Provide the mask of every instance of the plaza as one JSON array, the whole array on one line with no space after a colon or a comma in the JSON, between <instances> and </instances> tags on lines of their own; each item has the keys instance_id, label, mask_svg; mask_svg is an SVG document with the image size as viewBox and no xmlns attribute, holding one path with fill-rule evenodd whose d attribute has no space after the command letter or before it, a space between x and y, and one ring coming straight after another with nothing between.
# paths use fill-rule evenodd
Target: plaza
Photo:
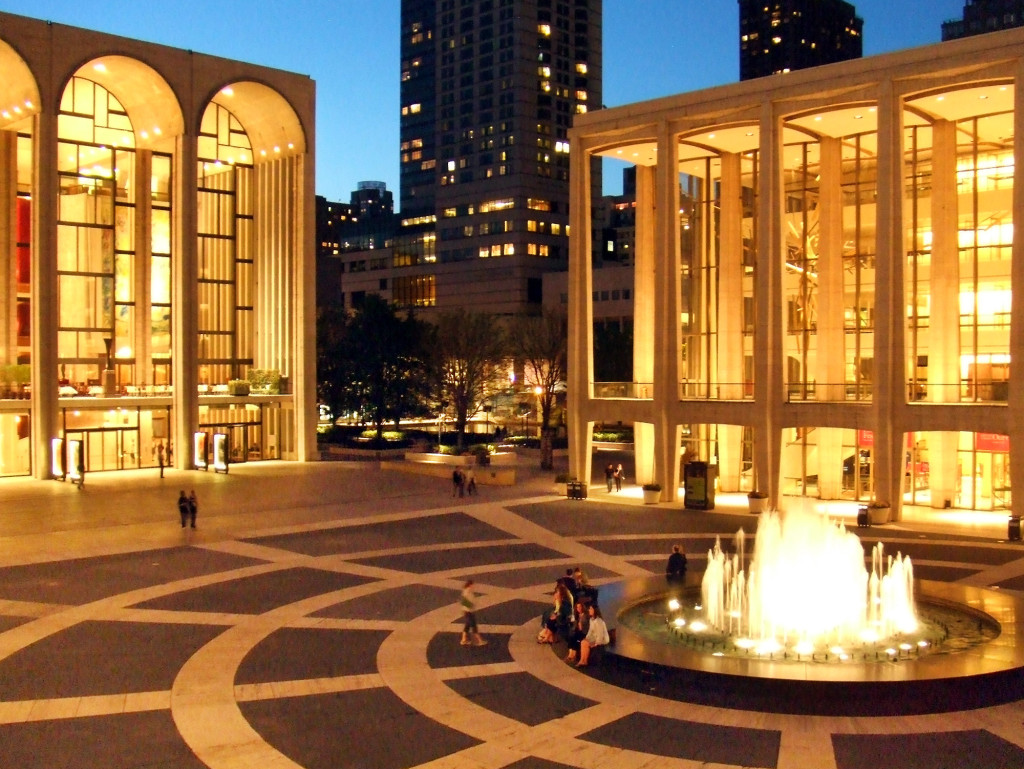
<instances>
[{"instance_id":1,"label":"plaza","mask_svg":"<svg viewBox=\"0 0 1024 769\"><path fill-rule=\"evenodd\" d=\"M452 498L449 482L357 463L260 463L232 467L228 474L173 470L90 474L81 490L68 483L8 479L0 496L0 752L7 766L96 768L407 767L554 769L561 767L777 767L781 769L868 769L899 755L901 767L1024 767L1021 703L934 714L812 716L788 713L783 702L745 711L655 673L629 678L608 658L587 672L568 667L549 646L535 643L538 616L549 605L553 581L569 566L581 565L597 585L661 572L672 543L684 543L692 577L698 579L714 537L757 527L741 495L720 495L715 511L692 511L675 502L646 506L632 484L616 495L593 483L587 501L569 500L524 456L516 486L482 488L476 497ZM901 523L858 530L866 540L912 555L920 578L1017 591L1024 588L1024 549L1005 539L1005 517L908 507ZM485 647L460 647L459 590L466 578L475 580ZM180 489L196 491L199 501L198 529L181 529L175 502Z\"/></svg>"}]
</instances>

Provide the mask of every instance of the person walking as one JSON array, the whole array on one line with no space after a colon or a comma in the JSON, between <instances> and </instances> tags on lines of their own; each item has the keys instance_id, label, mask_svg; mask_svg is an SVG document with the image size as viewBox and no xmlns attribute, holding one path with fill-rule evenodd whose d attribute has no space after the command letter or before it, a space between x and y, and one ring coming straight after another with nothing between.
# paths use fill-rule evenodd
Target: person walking
<instances>
[{"instance_id":1,"label":"person walking","mask_svg":"<svg viewBox=\"0 0 1024 769\"><path fill-rule=\"evenodd\" d=\"M471 580L467 580L461 593L460 602L463 610L464 626L459 645L467 645L482 646L488 642L480 636L475 615L475 599L476 595L473 589L475 583Z\"/></svg>"},{"instance_id":2,"label":"person walking","mask_svg":"<svg viewBox=\"0 0 1024 769\"><path fill-rule=\"evenodd\" d=\"M189 499L184 490L181 490L177 501L178 508L180 515L181 527L185 529L189 518Z\"/></svg>"},{"instance_id":3,"label":"person walking","mask_svg":"<svg viewBox=\"0 0 1024 769\"><path fill-rule=\"evenodd\" d=\"M609 493L612 491L614 481L615 469L613 464L609 463L605 469L605 473L607 489Z\"/></svg>"},{"instance_id":4,"label":"person walking","mask_svg":"<svg viewBox=\"0 0 1024 769\"><path fill-rule=\"evenodd\" d=\"M198 507L197 498L195 491L191 490L188 500L188 511L190 520L191 528L195 530L196 526L197 511Z\"/></svg>"},{"instance_id":5,"label":"person walking","mask_svg":"<svg viewBox=\"0 0 1024 769\"><path fill-rule=\"evenodd\" d=\"M164 459L164 446L161 441L157 446L157 453L160 477L160 478L164 478L164 468L165 464Z\"/></svg>"},{"instance_id":6,"label":"person walking","mask_svg":"<svg viewBox=\"0 0 1024 769\"><path fill-rule=\"evenodd\" d=\"M476 495L477 490L477 486L475 477L475 473L472 467L469 467L466 472L466 493L470 496Z\"/></svg>"},{"instance_id":7,"label":"person walking","mask_svg":"<svg viewBox=\"0 0 1024 769\"><path fill-rule=\"evenodd\" d=\"M615 490L618 492L622 490L622 484L624 475L624 471L621 463L616 466L613 474L615 486Z\"/></svg>"},{"instance_id":8,"label":"person walking","mask_svg":"<svg viewBox=\"0 0 1024 769\"><path fill-rule=\"evenodd\" d=\"M463 482L463 476L460 468L456 467L452 473L452 497L462 496Z\"/></svg>"}]
</instances>

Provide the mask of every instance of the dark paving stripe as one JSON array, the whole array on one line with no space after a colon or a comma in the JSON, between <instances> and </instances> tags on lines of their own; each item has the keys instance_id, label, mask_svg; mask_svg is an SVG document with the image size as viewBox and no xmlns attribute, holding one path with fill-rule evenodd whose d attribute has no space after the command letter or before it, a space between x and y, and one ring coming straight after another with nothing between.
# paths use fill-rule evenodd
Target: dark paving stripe
<instances>
[{"instance_id":1,"label":"dark paving stripe","mask_svg":"<svg viewBox=\"0 0 1024 769\"><path fill-rule=\"evenodd\" d=\"M448 686L465 698L489 710L530 726L534 726L578 712L597 703L553 687L526 673L512 674L446 681Z\"/></svg>"},{"instance_id":2,"label":"dark paving stripe","mask_svg":"<svg viewBox=\"0 0 1024 769\"><path fill-rule=\"evenodd\" d=\"M978 569L963 568L952 566L937 565L916 563L912 562L915 579L922 579L946 582L955 582L977 573Z\"/></svg>"},{"instance_id":3,"label":"dark paving stripe","mask_svg":"<svg viewBox=\"0 0 1024 769\"><path fill-rule=\"evenodd\" d=\"M236 673L235 684L243 684L323 678L372 673L376 672L376 656L380 645L388 635L388 631L342 630L311 628L285 628L274 632L256 646L245 656Z\"/></svg>"},{"instance_id":4,"label":"dark paving stripe","mask_svg":"<svg viewBox=\"0 0 1024 769\"><path fill-rule=\"evenodd\" d=\"M0 725L0 764L11 769L184 769L203 769L206 765L198 759L180 738L169 710L121 715Z\"/></svg>"},{"instance_id":5,"label":"dark paving stripe","mask_svg":"<svg viewBox=\"0 0 1024 769\"><path fill-rule=\"evenodd\" d=\"M1001 581L996 583L1001 587L1005 589L1010 589L1020 591L1024 591L1024 576L1023 576Z\"/></svg>"},{"instance_id":6,"label":"dark paving stripe","mask_svg":"<svg viewBox=\"0 0 1024 769\"><path fill-rule=\"evenodd\" d=\"M407 621L449 604L454 605L458 603L460 594L458 590L418 584L411 584L405 587L385 590L331 606L310 616L372 620L392 620Z\"/></svg>"},{"instance_id":7,"label":"dark paving stripe","mask_svg":"<svg viewBox=\"0 0 1024 769\"><path fill-rule=\"evenodd\" d=\"M541 586L549 595L553 590L556 579L564 572L564 568L560 571L550 566L542 566L540 567L528 567L482 572L474 578L478 582L513 589L535 586Z\"/></svg>"},{"instance_id":8,"label":"dark paving stripe","mask_svg":"<svg viewBox=\"0 0 1024 769\"><path fill-rule=\"evenodd\" d=\"M575 769L572 766L560 763L550 761L537 757L532 756L506 765L503 769Z\"/></svg>"},{"instance_id":9,"label":"dark paving stripe","mask_svg":"<svg viewBox=\"0 0 1024 769\"><path fill-rule=\"evenodd\" d=\"M464 569L476 566L515 563L534 560L546 560L564 558L565 554L539 545L510 543L505 545L381 556L355 560L359 562L380 567L416 573L428 573L445 570Z\"/></svg>"},{"instance_id":10,"label":"dark paving stripe","mask_svg":"<svg viewBox=\"0 0 1024 769\"><path fill-rule=\"evenodd\" d=\"M551 600L540 600L536 601L524 600L514 600L488 607L477 612L476 616L480 624L495 624L520 625L532 619L536 619L539 625L539 618L543 612L551 606Z\"/></svg>"},{"instance_id":11,"label":"dark paving stripe","mask_svg":"<svg viewBox=\"0 0 1024 769\"><path fill-rule=\"evenodd\" d=\"M195 652L223 631L222 627L170 624L105 622L85 622L46 638L0 661L0 700L52 698L133 692L169 690L182 666Z\"/></svg>"},{"instance_id":12,"label":"dark paving stripe","mask_svg":"<svg viewBox=\"0 0 1024 769\"><path fill-rule=\"evenodd\" d=\"M426 546L451 542L464 542L508 539L508 534L461 512L443 514L382 523L324 529L310 532L254 538L246 541L315 556L391 549L397 546L407 547Z\"/></svg>"},{"instance_id":13,"label":"dark paving stripe","mask_svg":"<svg viewBox=\"0 0 1024 769\"><path fill-rule=\"evenodd\" d=\"M256 560L199 548L181 547L110 556L22 566L0 569L0 598L79 605L117 594L187 578L236 569L263 562Z\"/></svg>"},{"instance_id":14,"label":"dark paving stripe","mask_svg":"<svg viewBox=\"0 0 1024 769\"><path fill-rule=\"evenodd\" d=\"M12 617L0 616L0 633L26 623L32 620L32 618L20 617Z\"/></svg>"},{"instance_id":15,"label":"dark paving stripe","mask_svg":"<svg viewBox=\"0 0 1024 769\"><path fill-rule=\"evenodd\" d=\"M435 722L411 708L387 689L368 690L244 703L239 703L243 715L268 743L306 769L406 769L479 744L477 740Z\"/></svg>"},{"instance_id":16,"label":"dark paving stripe","mask_svg":"<svg viewBox=\"0 0 1024 769\"><path fill-rule=\"evenodd\" d=\"M668 538L664 539L585 540L585 544L603 553L621 556L662 554L666 563L673 544L680 542L679 540ZM683 543L688 559L702 559L715 544L715 536L684 540ZM723 546L732 551L731 540L723 540ZM664 564L658 564L662 569Z\"/></svg>"},{"instance_id":17,"label":"dark paving stripe","mask_svg":"<svg viewBox=\"0 0 1024 769\"><path fill-rule=\"evenodd\" d=\"M427 663L432 668L460 667L487 664L513 662L512 657L508 649L510 634L502 634L482 633L482 638L488 643L484 646L462 646L460 642L461 630L448 633L439 633L432 638L427 647Z\"/></svg>"},{"instance_id":18,"label":"dark paving stripe","mask_svg":"<svg viewBox=\"0 0 1024 769\"><path fill-rule=\"evenodd\" d=\"M589 500L583 503L566 500L509 506L509 510L533 522L559 534L583 539L597 531L604 535L627 534L700 533L710 531L727 533L731 536L741 526L748 531L754 531L757 520L757 516L724 515L711 512L645 507L641 512L635 507Z\"/></svg>"},{"instance_id":19,"label":"dark paving stripe","mask_svg":"<svg viewBox=\"0 0 1024 769\"><path fill-rule=\"evenodd\" d=\"M893 735L845 734L832 736L837 769L877 769L881 767L898 765L902 769L1019 769L1024 766L1024 750L984 730L953 732Z\"/></svg>"},{"instance_id":20,"label":"dark paving stripe","mask_svg":"<svg viewBox=\"0 0 1024 769\"><path fill-rule=\"evenodd\" d=\"M352 575L303 567L298 567L248 577L230 580L165 596L138 604L140 608L162 609L175 611L222 612L241 614L260 614L280 606L318 595L366 583L373 580Z\"/></svg>"},{"instance_id":21,"label":"dark paving stripe","mask_svg":"<svg viewBox=\"0 0 1024 769\"><path fill-rule=\"evenodd\" d=\"M614 747L702 762L706 764L729 764L752 767L776 767L782 734L777 731L713 725L635 713L579 736L583 739Z\"/></svg>"},{"instance_id":22,"label":"dark paving stripe","mask_svg":"<svg viewBox=\"0 0 1024 769\"><path fill-rule=\"evenodd\" d=\"M910 557L912 562L928 560L962 562L983 565L1001 565L1024 557L1024 551L1009 548L983 547L971 542L944 542L940 544L919 543L902 541L898 542L887 542L882 538L885 555L894 555L898 552ZM869 537L861 537L867 551L876 543Z\"/></svg>"}]
</instances>

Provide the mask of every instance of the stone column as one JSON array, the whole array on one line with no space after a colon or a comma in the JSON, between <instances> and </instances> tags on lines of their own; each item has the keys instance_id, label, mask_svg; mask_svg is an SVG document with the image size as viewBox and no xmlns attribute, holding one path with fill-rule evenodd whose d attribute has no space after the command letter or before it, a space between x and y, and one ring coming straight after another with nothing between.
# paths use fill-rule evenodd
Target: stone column
<instances>
[{"instance_id":1,"label":"stone column","mask_svg":"<svg viewBox=\"0 0 1024 769\"><path fill-rule=\"evenodd\" d=\"M890 504L893 517L898 520L901 508L904 455L904 440L899 407L905 403L905 371L906 365L904 335L905 315L903 283L906 248L902 213L904 172L902 103L890 79L880 83L878 113L877 253L875 265L874 362L873 402L874 444L872 451L876 500Z\"/></svg>"},{"instance_id":2,"label":"stone column","mask_svg":"<svg viewBox=\"0 0 1024 769\"><path fill-rule=\"evenodd\" d=\"M656 231L654 281L655 327L659 332L654 340L655 454L654 478L662 485L661 500L675 502L678 498L681 429L676 416L678 404L681 361L679 211L678 144L670 125L664 123L658 126L658 163L656 169Z\"/></svg>"},{"instance_id":3,"label":"stone column","mask_svg":"<svg viewBox=\"0 0 1024 769\"><path fill-rule=\"evenodd\" d=\"M57 269L57 213L58 191L57 156L57 115L44 111L33 116L33 150L32 264L30 284L31 300L31 347L33 476L38 479L52 478L50 440L58 435L58 411L57 322L59 307Z\"/></svg>"},{"instance_id":4,"label":"stone column","mask_svg":"<svg viewBox=\"0 0 1024 769\"><path fill-rule=\"evenodd\" d=\"M636 390L634 398L653 398L655 342L655 325L656 217L656 167L636 166L636 190L634 272L633 376ZM648 422L634 422L635 471L637 482L643 484L655 479L655 436L654 425Z\"/></svg>"},{"instance_id":5,"label":"stone column","mask_svg":"<svg viewBox=\"0 0 1024 769\"><path fill-rule=\"evenodd\" d=\"M134 192L135 213L134 222L134 275L133 296L135 304L135 319L133 331L132 347L135 360L135 374L131 384L138 386L142 384L153 384L150 375L152 363L151 338L152 334L152 196L151 192L152 154L151 150L137 150L135 157L135 177L137 181ZM148 443L151 437L145 436L144 440Z\"/></svg>"},{"instance_id":6,"label":"stone column","mask_svg":"<svg viewBox=\"0 0 1024 769\"><path fill-rule=\"evenodd\" d=\"M171 277L173 285L172 325L173 425L173 465L181 470L193 468L192 437L198 426L198 309L197 156L196 137L187 133L176 138L173 162L172 234Z\"/></svg>"},{"instance_id":7,"label":"stone column","mask_svg":"<svg viewBox=\"0 0 1024 769\"><path fill-rule=\"evenodd\" d=\"M725 152L721 157L721 182L719 228L719 247L717 257L718 279L718 294L716 299L717 349L717 372L712 369L713 382L718 383L720 400L742 400L744 387L743 288L743 213L741 167L741 155ZM740 490L742 464L742 443L743 427L737 424L718 424L719 489L725 493Z\"/></svg>"},{"instance_id":8,"label":"stone column","mask_svg":"<svg viewBox=\"0 0 1024 769\"><path fill-rule=\"evenodd\" d=\"M1008 388L1008 402L1010 417L1010 465L1011 487L1024 490L1024 431L1024 377L1013 376L1011 372ZM1024 360L1024 312L1020 311L1021 300L1024 296L1024 237L1014 237L1012 247L1011 281L1013 292L1013 309L1011 313L1010 344L1011 365L1018 368ZM1015 168L1024 168L1024 58L1017 60L1014 82L1014 154ZM1024 184L1014 181L1012 201L1012 217L1014 224L1024 226ZM1019 515L1024 506L1012 504L1014 514Z\"/></svg>"},{"instance_id":9,"label":"stone column","mask_svg":"<svg viewBox=\"0 0 1024 769\"><path fill-rule=\"evenodd\" d=\"M573 236L569 240L568 309L567 402L567 415L569 439L569 475L588 483L591 475L593 421L589 417L590 413L589 402L592 396L593 366L592 278L591 257L591 152L580 142L573 140L573 151L570 156L570 198L573 202L570 211L570 225Z\"/></svg>"},{"instance_id":10,"label":"stone column","mask_svg":"<svg viewBox=\"0 0 1024 769\"><path fill-rule=\"evenodd\" d=\"M782 410L784 403L785 347L784 342L783 276L785 265L783 218L784 207L782 135L780 122L775 116L773 102L767 101L762 104L760 120L760 187L758 201L758 224L754 287L755 311L757 321L754 347L755 409L753 453L757 488L768 493L768 507L778 507L781 473Z\"/></svg>"},{"instance_id":11,"label":"stone column","mask_svg":"<svg viewBox=\"0 0 1024 769\"><path fill-rule=\"evenodd\" d=\"M960 401L960 278L959 255L956 128L954 123L944 120L933 122L931 218L932 244L929 276L930 296L930 312L928 336L927 401L937 403L955 403ZM959 433L949 431L930 433L928 438L929 480L932 508L942 508L947 501L954 502L960 474L958 456Z\"/></svg>"},{"instance_id":12,"label":"stone column","mask_svg":"<svg viewBox=\"0 0 1024 769\"><path fill-rule=\"evenodd\" d=\"M0 365L17 363L17 248L17 133L12 131L0 131Z\"/></svg>"},{"instance_id":13,"label":"stone column","mask_svg":"<svg viewBox=\"0 0 1024 769\"><path fill-rule=\"evenodd\" d=\"M819 231L815 296L814 308L816 327L812 332L815 344L813 364L817 401L845 401L845 333L844 322L843 219L841 145L839 139L824 137L820 142ZM818 494L821 499L837 499L841 497L843 461L842 429L818 425L815 431L817 451Z\"/></svg>"}]
</instances>

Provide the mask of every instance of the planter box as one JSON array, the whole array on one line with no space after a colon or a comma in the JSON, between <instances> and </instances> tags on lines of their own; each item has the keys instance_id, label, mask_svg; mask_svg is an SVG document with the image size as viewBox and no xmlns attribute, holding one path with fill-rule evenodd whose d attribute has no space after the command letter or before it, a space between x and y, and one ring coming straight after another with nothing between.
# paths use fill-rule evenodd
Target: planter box
<instances>
[{"instance_id":1,"label":"planter box","mask_svg":"<svg viewBox=\"0 0 1024 769\"><path fill-rule=\"evenodd\" d=\"M889 523L890 509L888 506L884 507L876 507L868 506L868 520L871 525L879 525Z\"/></svg>"},{"instance_id":2,"label":"planter box","mask_svg":"<svg viewBox=\"0 0 1024 769\"><path fill-rule=\"evenodd\" d=\"M661 490L642 489L644 504L655 504L660 502Z\"/></svg>"},{"instance_id":3,"label":"planter box","mask_svg":"<svg viewBox=\"0 0 1024 769\"><path fill-rule=\"evenodd\" d=\"M768 501L766 497L748 497L749 512L753 514L758 514L763 512L766 510Z\"/></svg>"}]
</instances>

